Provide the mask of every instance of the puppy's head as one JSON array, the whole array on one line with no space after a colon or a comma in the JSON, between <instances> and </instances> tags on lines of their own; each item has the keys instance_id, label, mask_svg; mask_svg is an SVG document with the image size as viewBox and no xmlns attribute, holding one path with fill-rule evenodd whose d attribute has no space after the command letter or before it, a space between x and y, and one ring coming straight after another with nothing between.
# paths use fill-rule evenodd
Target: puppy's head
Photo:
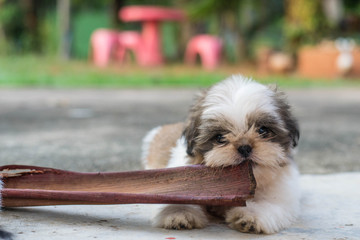
<instances>
[{"instance_id":1,"label":"puppy's head","mask_svg":"<svg viewBox=\"0 0 360 240\"><path fill-rule=\"evenodd\" d=\"M235 75L215 85L208 90L202 93L198 98L196 103L192 108L185 126L184 135L187 145L187 152L193 163L200 163L213 167L235 165L245 160L249 160L258 165L275 168L286 165L292 159L292 149L297 145L299 137L299 132L297 123L290 111L290 106L286 103L284 95L276 90L258 83L239 75Z\"/></svg>"}]
</instances>

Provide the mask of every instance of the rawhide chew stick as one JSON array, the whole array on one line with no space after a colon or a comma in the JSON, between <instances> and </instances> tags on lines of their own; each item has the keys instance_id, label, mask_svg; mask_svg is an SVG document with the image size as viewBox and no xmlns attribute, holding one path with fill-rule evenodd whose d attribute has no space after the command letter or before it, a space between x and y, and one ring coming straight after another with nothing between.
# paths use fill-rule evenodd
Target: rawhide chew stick
<instances>
[{"instance_id":1,"label":"rawhide chew stick","mask_svg":"<svg viewBox=\"0 0 360 240\"><path fill-rule=\"evenodd\" d=\"M246 199L252 198L254 194L256 185L250 162L244 162L237 166L221 168L211 168L200 165L193 165L182 167L123 172L108 172L86 173L66 171L57 169L32 166L14 165L0 166L1 189L0 191L1 207L7 207L44 206L51 205L110 204L136 204L145 203L188 204L236 206L245 206Z\"/></svg>"}]
</instances>

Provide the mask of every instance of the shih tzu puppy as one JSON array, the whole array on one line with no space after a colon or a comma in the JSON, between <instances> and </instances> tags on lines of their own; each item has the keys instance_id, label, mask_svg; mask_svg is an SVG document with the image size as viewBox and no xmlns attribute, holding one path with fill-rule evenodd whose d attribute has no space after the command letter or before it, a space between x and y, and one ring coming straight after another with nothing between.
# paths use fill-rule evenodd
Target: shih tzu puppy
<instances>
[{"instance_id":1,"label":"shih tzu puppy","mask_svg":"<svg viewBox=\"0 0 360 240\"><path fill-rule=\"evenodd\" d=\"M223 217L230 227L241 232L252 233L274 233L289 226L297 217L299 210L299 202L298 171L293 159L294 150L297 145L299 137L298 124L291 112L283 93L239 75L234 75L215 85L200 94L192 108L185 123L180 123L158 127L150 131L144 139L142 158L147 169L167 167L173 167L190 164L203 164L210 167L222 167L236 165L246 160L251 162L257 184L255 195L253 199L247 201L247 207L204 207L192 205L168 205L162 209L154 219L154 226L170 229L181 229L204 228L208 222L208 213Z\"/></svg>"}]
</instances>

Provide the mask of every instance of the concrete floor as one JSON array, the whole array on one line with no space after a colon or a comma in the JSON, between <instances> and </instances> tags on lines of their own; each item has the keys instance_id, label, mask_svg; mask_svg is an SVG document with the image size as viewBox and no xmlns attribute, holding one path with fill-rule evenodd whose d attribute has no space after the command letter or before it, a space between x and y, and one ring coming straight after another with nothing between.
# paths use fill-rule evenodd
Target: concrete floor
<instances>
[{"instance_id":1,"label":"concrete floor","mask_svg":"<svg viewBox=\"0 0 360 240\"><path fill-rule=\"evenodd\" d=\"M140 169L140 142L145 133L154 126L184 120L196 90L51 90L39 89L7 90L1 89L0 94L0 165L13 164L37 165L79 171L119 171ZM360 173L340 173L360 171L360 124L360 89L318 89L314 90L288 90L289 100L300 123L301 129L300 143L296 160L302 174L316 174L333 173L329 175L306 175L301 178L305 194L302 214L299 220L293 227L275 235L255 237L261 239L360 239L360 215L358 205L360 199L357 185L360 183ZM62 239L69 237L80 239L96 238L103 239L168 239L172 237L179 239L217 239L221 238L236 239L240 238L249 239L255 236L235 232L220 224L214 223L202 230L178 232L151 228L150 224L151 212L156 206L141 205L96 207L88 206L46 207L6 210L0 214L0 225L15 234L15 239L44 239L50 237L54 239Z\"/></svg>"},{"instance_id":2,"label":"concrete floor","mask_svg":"<svg viewBox=\"0 0 360 240\"><path fill-rule=\"evenodd\" d=\"M2 165L9 164L28 164L44 166L80 171L113 171L131 170L140 168L140 153L141 139L149 129L158 125L183 121L196 92L195 90L0 90L0 161ZM316 90L296 90L286 91L289 96L289 100L299 121L301 129L301 136L296 160L302 173L330 173L348 171L360 171L360 162L358 158L360 154L360 89L318 89Z\"/></svg>"}]
</instances>

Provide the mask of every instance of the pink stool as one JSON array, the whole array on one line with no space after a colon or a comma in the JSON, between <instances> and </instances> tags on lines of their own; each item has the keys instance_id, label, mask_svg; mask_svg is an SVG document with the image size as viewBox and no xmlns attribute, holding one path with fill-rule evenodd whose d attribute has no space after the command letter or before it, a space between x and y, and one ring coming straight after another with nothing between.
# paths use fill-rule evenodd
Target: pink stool
<instances>
[{"instance_id":1,"label":"pink stool","mask_svg":"<svg viewBox=\"0 0 360 240\"><path fill-rule=\"evenodd\" d=\"M117 57L120 63L123 63L125 59L125 56L127 49L132 50L134 54L137 61L139 61L139 55L140 51L139 51L141 44L141 37L140 33L133 31L126 31L118 33L118 44Z\"/></svg>"},{"instance_id":2,"label":"pink stool","mask_svg":"<svg viewBox=\"0 0 360 240\"><path fill-rule=\"evenodd\" d=\"M166 21L179 21L184 19L185 15L183 11L176 9L154 6L127 6L122 8L119 12L119 17L122 21L129 22L138 21L142 22L142 32L141 49L138 54L138 63L143 66L154 66L163 64L164 61L162 53L161 45L161 34L160 23Z\"/></svg>"},{"instance_id":3,"label":"pink stool","mask_svg":"<svg viewBox=\"0 0 360 240\"><path fill-rule=\"evenodd\" d=\"M185 56L185 62L190 64L194 64L196 59L196 55L199 54L203 67L207 69L211 70L215 68L219 65L222 48L222 41L219 37L204 34L202 35L198 35L190 39L189 43L187 44Z\"/></svg>"},{"instance_id":4,"label":"pink stool","mask_svg":"<svg viewBox=\"0 0 360 240\"><path fill-rule=\"evenodd\" d=\"M106 66L108 64L112 54L117 47L118 43L118 33L114 31L106 29L100 29L96 30L92 33L90 41L91 41L92 59L95 65L102 67Z\"/></svg>"}]
</instances>

